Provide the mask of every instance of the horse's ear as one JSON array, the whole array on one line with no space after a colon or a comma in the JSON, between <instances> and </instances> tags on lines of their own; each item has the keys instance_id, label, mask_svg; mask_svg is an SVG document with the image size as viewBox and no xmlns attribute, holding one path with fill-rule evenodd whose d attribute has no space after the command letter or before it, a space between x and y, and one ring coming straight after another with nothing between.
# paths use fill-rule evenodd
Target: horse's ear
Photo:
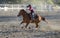
<instances>
[{"instance_id":1,"label":"horse's ear","mask_svg":"<svg viewBox=\"0 0 60 38\"><path fill-rule=\"evenodd\" d=\"M22 9L18 12L24 11L24 9Z\"/></svg>"},{"instance_id":2,"label":"horse's ear","mask_svg":"<svg viewBox=\"0 0 60 38\"><path fill-rule=\"evenodd\" d=\"M26 11L23 9L21 9L21 11Z\"/></svg>"}]
</instances>

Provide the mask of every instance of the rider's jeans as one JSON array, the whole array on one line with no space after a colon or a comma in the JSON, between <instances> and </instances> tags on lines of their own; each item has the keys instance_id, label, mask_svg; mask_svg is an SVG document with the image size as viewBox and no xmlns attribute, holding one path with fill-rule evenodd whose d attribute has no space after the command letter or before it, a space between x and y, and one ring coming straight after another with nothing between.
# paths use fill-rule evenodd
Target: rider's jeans
<instances>
[{"instance_id":1,"label":"rider's jeans","mask_svg":"<svg viewBox=\"0 0 60 38\"><path fill-rule=\"evenodd\" d=\"M34 21L34 15L36 14L32 13L32 18Z\"/></svg>"}]
</instances>

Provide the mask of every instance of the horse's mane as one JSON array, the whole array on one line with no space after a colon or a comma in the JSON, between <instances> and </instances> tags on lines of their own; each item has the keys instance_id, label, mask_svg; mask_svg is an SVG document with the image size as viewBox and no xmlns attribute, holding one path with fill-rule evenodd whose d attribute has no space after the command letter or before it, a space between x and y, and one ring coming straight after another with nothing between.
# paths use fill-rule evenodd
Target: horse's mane
<instances>
[{"instance_id":1,"label":"horse's mane","mask_svg":"<svg viewBox=\"0 0 60 38\"><path fill-rule=\"evenodd\" d=\"M23 9L19 10L22 11L31 19L29 14Z\"/></svg>"},{"instance_id":2,"label":"horse's mane","mask_svg":"<svg viewBox=\"0 0 60 38\"><path fill-rule=\"evenodd\" d=\"M27 12L23 9L19 10L22 11L26 13Z\"/></svg>"}]
</instances>

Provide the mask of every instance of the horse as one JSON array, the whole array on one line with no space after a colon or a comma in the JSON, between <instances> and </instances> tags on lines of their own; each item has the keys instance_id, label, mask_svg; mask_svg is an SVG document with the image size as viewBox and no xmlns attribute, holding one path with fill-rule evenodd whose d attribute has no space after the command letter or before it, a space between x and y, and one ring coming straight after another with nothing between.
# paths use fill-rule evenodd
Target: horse
<instances>
[{"instance_id":1,"label":"horse","mask_svg":"<svg viewBox=\"0 0 60 38\"><path fill-rule=\"evenodd\" d=\"M36 15L36 17L33 21L31 18L29 14L23 9L21 9L18 14L17 17L22 16L23 17L23 21L19 24L26 23L26 26L25 27L26 29L30 22L31 23L35 23L36 25L35 29L36 28L38 28L39 24L38 26L39 21L40 23L42 19L43 21L47 22L45 18L46 17L39 16L41 15Z\"/></svg>"}]
</instances>

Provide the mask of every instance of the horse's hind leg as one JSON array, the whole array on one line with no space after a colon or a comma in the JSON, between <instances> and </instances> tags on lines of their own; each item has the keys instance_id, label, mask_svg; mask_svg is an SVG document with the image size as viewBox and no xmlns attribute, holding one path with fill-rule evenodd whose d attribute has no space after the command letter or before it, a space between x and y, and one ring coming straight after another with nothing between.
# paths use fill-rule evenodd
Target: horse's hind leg
<instances>
[{"instance_id":1,"label":"horse's hind leg","mask_svg":"<svg viewBox=\"0 0 60 38\"><path fill-rule=\"evenodd\" d=\"M36 28L38 28L39 24L38 26L38 23L34 23L36 24Z\"/></svg>"},{"instance_id":2,"label":"horse's hind leg","mask_svg":"<svg viewBox=\"0 0 60 38\"><path fill-rule=\"evenodd\" d=\"M34 23L36 24L35 30L37 31L38 29L38 25L39 27L38 23Z\"/></svg>"}]
</instances>

